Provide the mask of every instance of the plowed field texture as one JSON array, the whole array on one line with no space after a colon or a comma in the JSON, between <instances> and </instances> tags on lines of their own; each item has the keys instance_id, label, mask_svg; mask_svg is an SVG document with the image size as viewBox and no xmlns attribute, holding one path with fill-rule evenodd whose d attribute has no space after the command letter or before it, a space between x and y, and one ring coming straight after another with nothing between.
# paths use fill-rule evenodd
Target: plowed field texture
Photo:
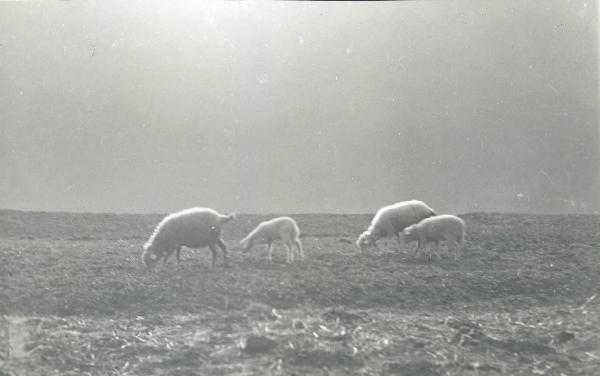
<instances>
[{"instance_id":1,"label":"plowed field texture","mask_svg":"<svg viewBox=\"0 0 600 376\"><path fill-rule=\"evenodd\" d=\"M457 262L442 243L440 261L425 252L414 258L409 244L399 247L394 238L380 242L380 249L361 253L353 241L368 226L372 215L338 215L312 214L294 215L301 230L306 259L286 265L284 246L276 243L272 263L268 263L263 245L244 255L238 241L268 215L240 215L222 229L231 267L225 268L220 254L215 269L210 270L210 250L183 249L179 269L173 259L163 267L147 271L140 259L142 246L163 215L80 214L0 211L0 375L459 375L600 375L600 216L474 213L461 215L468 228L462 256Z\"/></svg>"}]
</instances>

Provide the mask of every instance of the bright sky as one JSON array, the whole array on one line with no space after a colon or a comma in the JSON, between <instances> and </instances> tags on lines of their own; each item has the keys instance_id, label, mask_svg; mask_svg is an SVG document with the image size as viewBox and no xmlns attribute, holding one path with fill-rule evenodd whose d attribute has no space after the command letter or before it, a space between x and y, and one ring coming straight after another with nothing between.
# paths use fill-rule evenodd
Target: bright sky
<instances>
[{"instance_id":1,"label":"bright sky","mask_svg":"<svg viewBox=\"0 0 600 376\"><path fill-rule=\"evenodd\" d=\"M382 205L408 199L423 199L438 211L462 213L472 211L591 212L600 211L600 166L598 111L598 4L593 1L554 1L310 2L195 2L177 1L1 2L0 10L0 208L54 211L130 212L172 212L189 206L205 206L224 211L249 212L373 212Z\"/></svg>"}]
</instances>

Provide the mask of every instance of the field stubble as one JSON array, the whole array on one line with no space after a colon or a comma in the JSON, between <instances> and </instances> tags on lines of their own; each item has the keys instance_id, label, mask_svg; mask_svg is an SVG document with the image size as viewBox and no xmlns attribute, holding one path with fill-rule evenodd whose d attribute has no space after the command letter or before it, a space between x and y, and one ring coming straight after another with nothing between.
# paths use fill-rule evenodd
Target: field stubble
<instances>
[{"instance_id":1,"label":"field stubble","mask_svg":"<svg viewBox=\"0 0 600 376\"><path fill-rule=\"evenodd\" d=\"M265 216L242 215L223 230L233 267L224 269L220 257L215 270L208 270L210 252L185 250L180 271L172 263L151 273L141 267L140 248L161 215L134 215L0 212L0 309L3 314L4 344L13 348L0 354L1 372L8 374L159 374L376 374L425 375L462 374L598 374L600 367L600 306L595 298L600 283L600 216L545 216L476 213L463 216L468 226L463 258L457 262L446 252L442 261L431 262L425 255L415 260L391 240L383 250L361 255L352 242L367 225L371 216L351 215L295 215L302 230L307 259L287 266L282 246L276 247L274 264L267 264L264 249L259 247L248 255L241 255L237 241Z\"/></svg>"}]
</instances>

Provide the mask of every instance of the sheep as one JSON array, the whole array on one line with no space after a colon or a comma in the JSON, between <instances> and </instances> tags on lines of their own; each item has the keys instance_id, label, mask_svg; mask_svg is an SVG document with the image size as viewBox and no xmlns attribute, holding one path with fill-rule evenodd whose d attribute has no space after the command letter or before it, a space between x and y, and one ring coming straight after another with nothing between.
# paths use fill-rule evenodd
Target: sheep
<instances>
[{"instance_id":1,"label":"sheep","mask_svg":"<svg viewBox=\"0 0 600 376\"><path fill-rule=\"evenodd\" d=\"M356 243L363 253L367 247L373 247L377 248L376 241L379 239L395 235L400 247L402 242L399 234L407 227L429 217L436 215L433 209L421 201L413 200L396 203L379 209L367 230L360 235Z\"/></svg>"},{"instance_id":2,"label":"sheep","mask_svg":"<svg viewBox=\"0 0 600 376\"><path fill-rule=\"evenodd\" d=\"M277 240L282 240L286 246L287 252L287 256L286 261L288 264L294 262L294 244L298 250L300 259L304 259L304 253L302 245L299 239L300 232L296 222L291 217L279 217L266 221L262 222L244 238L240 242L243 249L243 253L249 252L257 242L263 242L267 245L268 253L268 261L272 263L272 243Z\"/></svg>"},{"instance_id":3,"label":"sheep","mask_svg":"<svg viewBox=\"0 0 600 376\"><path fill-rule=\"evenodd\" d=\"M458 259L459 245L461 245L465 236L465 224L463 220L457 216L445 214L427 218L416 224L410 226L403 230L403 237L408 241L418 241L413 257L416 256L420 249L428 242L434 242L436 246L434 252L439 260L441 258L438 251L440 241L444 240L448 241L448 245L449 249L453 249L454 257L455 262Z\"/></svg>"},{"instance_id":4,"label":"sheep","mask_svg":"<svg viewBox=\"0 0 600 376\"><path fill-rule=\"evenodd\" d=\"M217 255L217 246L222 250L224 258L224 266L228 267L226 247L221 238L221 229L224 224L234 219L235 214L222 215L211 209L195 207L168 215L158 224L153 233L143 247L142 260L149 269L163 258L163 266L174 251L176 253L177 267L179 267L181 247L198 248L209 247L212 254L211 270L214 268Z\"/></svg>"}]
</instances>

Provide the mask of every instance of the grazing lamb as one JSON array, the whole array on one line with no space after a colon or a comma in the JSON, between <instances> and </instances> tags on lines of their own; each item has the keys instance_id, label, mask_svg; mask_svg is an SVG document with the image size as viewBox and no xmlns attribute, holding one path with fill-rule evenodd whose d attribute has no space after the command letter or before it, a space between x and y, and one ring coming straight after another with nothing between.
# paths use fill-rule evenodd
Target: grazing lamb
<instances>
[{"instance_id":1,"label":"grazing lamb","mask_svg":"<svg viewBox=\"0 0 600 376\"><path fill-rule=\"evenodd\" d=\"M414 200L397 203L381 208L374 217L368 229L360 235L356 243L363 253L367 247L377 247L376 242L379 239L395 235L400 246L402 242L399 234L407 227L429 217L436 215L435 211L421 201Z\"/></svg>"},{"instance_id":2,"label":"grazing lamb","mask_svg":"<svg viewBox=\"0 0 600 376\"><path fill-rule=\"evenodd\" d=\"M402 233L407 241L418 241L417 247L413 255L416 256L420 249L428 242L434 242L436 246L434 251L438 259L441 258L438 252L439 242L443 240L448 241L448 247L454 251L454 261L458 259L459 246L463 242L465 234L465 222L460 218L453 215L440 215L427 218L416 224L407 227Z\"/></svg>"},{"instance_id":3,"label":"grazing lamb","mask_svg":"<svg viewBox=\"0 0 600 376\"><path fill-rule=\"evenodd\" d=\"M233 219L236 215L222 215L211 209L205 208L190 208L167 216L158 224L153 233L143 248L142 259L148 268L153 267L162 257L164 265L173 252L176 252L177 265L179 268L181 247L198 248L209 247L212 254L211 269L214 268L217 255L217 246L222 250L224 258L224 266L228 266L226 247L221 238L221 231L223 224Z\"/></svg>"},{"instance_id":4,"label":"grazing lamb","mask_svg":"<svg viewBox=\"0 0 600 376\"><path fill-rule=\"evenodd\" d=\"M304 252L299 238L300 232L296 222L292 218L286 217L279 217L262 222L242 240L240 242L244 253L249 252L256 243L263 243L267 245L268 253L268 261L272 263L272 243L277 240L282 240L287 248L287 255L286 262L291 264L294 260L294 244L297 248L300 259L304 259Z\"/></svg>"}]
</instances>

